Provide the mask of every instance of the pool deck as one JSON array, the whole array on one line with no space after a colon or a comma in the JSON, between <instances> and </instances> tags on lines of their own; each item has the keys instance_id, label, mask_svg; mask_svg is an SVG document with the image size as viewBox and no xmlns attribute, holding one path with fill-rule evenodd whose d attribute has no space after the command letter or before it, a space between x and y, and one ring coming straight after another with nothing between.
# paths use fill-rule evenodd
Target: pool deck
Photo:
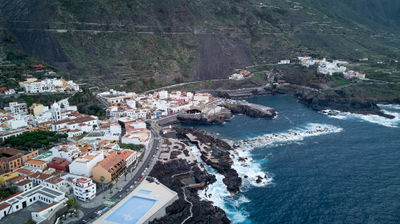
<instances>
[{"instance_id":1,"label":"pool deck","mask_svg":"<svg viewBox=\"0 0 400 224\"><path fill-rule=\"evenodd\" d=\"M98 219L93 224L121 224L117 222L112 222L105 219L118 209L133 196L155 200L156 202L136 223L140 224L142 223L146 223L156 218L159 218L165 215L165 208L171 204L178 199L177 193L171 190L167 187L157 181L151 182L144 180L137 188L111 209L104 214ZM131 223L129 222L123 222L126 223ZM134 208L131 209L134 210Z\"/></svg>"}]
</instances>

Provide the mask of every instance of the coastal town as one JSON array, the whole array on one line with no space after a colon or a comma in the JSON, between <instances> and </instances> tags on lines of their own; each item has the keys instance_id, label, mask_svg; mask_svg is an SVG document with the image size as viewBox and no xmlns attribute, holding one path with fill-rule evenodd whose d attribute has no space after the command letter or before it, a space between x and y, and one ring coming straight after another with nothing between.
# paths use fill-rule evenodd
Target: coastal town
<instances>
[{"instance_id":1,"label":"coastal town","mask_svg":"<svg viewBox=\"0 0 400 224\"><path fill-rule=\"evenodd\" d=\"M112 186L123 182L126 194L134 192L139 183L142 188L148 187L150 191L166 192L171 195L164 203L160 198L159 206L165 209L166 204L170 204L177 198L176 193L163 186L159 186L157 180L145 178L145 172L149 167L151 156L155 156L157 150L159 138L155 130L160 131L157 123L151 121L177 119L179 114L196 111L206 107L208 111L220 108L211 104L216 99L210 94L175 91L169 92L164 90L150 94L139 94L111 89L97 94L96 98L103 105L106 112L106 118L101 119L93 115L81 114L78 110L76 105L70 105L68 98L57 101L48 106L36 102L29 106L25 103L19 102L11 102L1 112L1 141L5 143L23 137L32 133L55 133L61 139L48 148L41 147L24 150L8 147L0 148L0 184L3 189L14 190L13 194L3 199L0 204L0 219L15 222L25 222L31 220L37 223L44 223L50 221L64 222L66 218L66 209L71 212L69 218L73 220L80 218L76 209L72 209L67 205L73 200L75 206L88 207L97 200L105 200L100 195L104 194L112 200ZM60 79L48 79L42 80L30 79L20 84L26 94L47 93L54 93L68 91L73 93L81 91L78 84ZM122 180L132 173L136 173L140 176L129 183ZM155 209L144 221L148 219L164 209ZM99 214L106 211L111 205L107 205ZM121 199L122 193L117 193L117 199ZM158 186L153 186L156 181ZM106 193L109 188L111 193Z\"/></svg>"},{"instance_id":2,"label":"coastal town","mask_svg":"<svg viewBox=\"0 0 400 224\"><path fill-rule=\"evenodd\" d=\"M136 223L145 223L165 216L166 208L178 200L184 200L188 197L195 197L181 188L171 189L163 184L168 182L162 174L160 164L174 164L179 167L177 158L191 164L186 170L201 170L201 176L190 176L194 181L187 182L179 173L172 174L188 189L204 189L209 178L201 166L195 165L196 153L192 151L190 144L198 145L202 160L225 176L227 190L233 194L239 192L242 181L235 170L231 168L234 156L227 153L233 147L220 140L196 130L179 128L171 125L179 123L222 124L232 118L235 113L257 118L272 118L276 116L274 109L240 100L226 99L248 96L240 91L223 93L228 97L216 97L207 92L193 92L160 90L149 93L137 93L111 89L97 92L95 98L105 112L104 118L79 112L78 106L70 103L70 98L74 95L82 92L80 85L62 78L49 78L39 79L31 77L19 83L19 91L9 89L2 93L7 96L18 94L25 95L69 93L68 97L46 105L36 102L29 104L19 101L9 102L1 111L0 139L4 146L0 148L0 186L5 196L0 202L0 220L15 223L24 223L30 221L37 223L74 223L78 222L111 223L122 223L124 219L135 220ZM298 63L305 67L317 65L318 73L329 75L341 72L345 78L365 79L365 74L346 70L347 62L335 60L329 63L326 59L318 60L307 56L298 58ZM284 86L289 85L280 76L267 71L266 76L270 83L263 89L248 89L253 94L258 91L262 92L273 86ZM127 206L135 206L131 203L146 203L141 200L151 200L152 204L140 216L130 217ZM243 69L227 78L233 80L241 80L253 76L248 70ZM260 175L245 177L257 184L263 183L269 177ZM41 139L33 146L21 142L32 134ZM277 65L288 65L292 60L281 60ZM246 158L238 157L242 165L246 167ZM47 71L46 75L55 75L55 72ZM177 197L183 193L185 197Z\"/></svg>"}]
</instances>

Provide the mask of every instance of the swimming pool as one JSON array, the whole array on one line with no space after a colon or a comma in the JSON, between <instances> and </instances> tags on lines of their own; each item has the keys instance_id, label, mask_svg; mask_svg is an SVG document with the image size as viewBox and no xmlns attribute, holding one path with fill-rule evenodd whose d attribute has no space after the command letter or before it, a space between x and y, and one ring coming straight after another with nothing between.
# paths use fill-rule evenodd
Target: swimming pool
<instances>
[{"instance_id":1,"label":"swimming pool","mask_svg":"<svg viewBox=\"0 0 400 224\"><path fill-rule=\"evenodd\" d=\"M136 196L133 196L130 198L123 204L108 216L105 220L121 224L134 224L138 222L153 206L157 201L157 200L140 197Z\"/></svg>"}]
</instances>

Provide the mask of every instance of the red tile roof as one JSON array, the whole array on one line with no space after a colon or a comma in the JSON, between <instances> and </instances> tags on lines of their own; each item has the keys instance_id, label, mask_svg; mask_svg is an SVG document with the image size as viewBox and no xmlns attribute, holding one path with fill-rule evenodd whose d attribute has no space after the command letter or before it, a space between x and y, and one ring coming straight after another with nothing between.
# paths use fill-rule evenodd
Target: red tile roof
<instances>
[{"instance_id":1,"label":"red tile roof","mask_svg":"<svg viewBox=\"0 0 400 224\"><path fill-rule=\"evenodd\" d=\"M0 204L0 210L2 210L6 208L11 206L9 203L5 202L4 202Z\"/></svg>"}]
</instances>

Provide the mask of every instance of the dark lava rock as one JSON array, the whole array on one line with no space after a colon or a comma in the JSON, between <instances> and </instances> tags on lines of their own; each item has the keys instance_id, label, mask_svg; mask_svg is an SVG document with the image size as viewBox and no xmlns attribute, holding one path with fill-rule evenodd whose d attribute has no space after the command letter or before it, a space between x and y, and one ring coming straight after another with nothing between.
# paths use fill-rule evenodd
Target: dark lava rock
<instances>
[{"instance_id":1,"label":"dark lava rock","mask_svg":"<svg viewBox=\"0 0 400 224\"><path fill-rule=\"evenodd\" d=\"M197 137L197 141L193 142L193 143L198 145L202 144L211 145L213 155L218 161L216 162L208 157L208 152L200 150L202 154L201 159L208 165L212 167L217 170L220 174L224 175L223 183L227 186L228 191L234 194L239 192L242 181L237 172L237 171L232 168L233 162L229 153L225 150L232 150L231 146L225 142L212 136L206 132L198 129L190 128L176 128L178 134L176 136L190 140L185 136L189 133Z\"/></svg>"},{"instance_id":2,"label":"dark lava rock","mask_svg":"<svg viewBox=\"0 0 400 224\"><path fill-rule=\"evenodd\" d=\"M197 184L204 182L206 186L215 182L216 180L214 175L211 175L204 171L200 170L196 164L190 164L185 160L174 160L167 163L162 163L158 162L151 171L150 175L158 179L162 183L174 191L178 193L179 199L166 208L166 215L159 219L154 220L149 223L160 224L171 224L180 223L190 215L190 204L184 200L182 187L184 186L180 180L176 177L171 177L174 175L192 170L193 176ZM185 188L185 193L188 199L193 205L192 211L194 216L187 221L187 223L209 223L226 224L231 223L222 209L212 205L212 203L208 201L201 201L197 193L198 189Z\"/></svg>"}]
</instances>

